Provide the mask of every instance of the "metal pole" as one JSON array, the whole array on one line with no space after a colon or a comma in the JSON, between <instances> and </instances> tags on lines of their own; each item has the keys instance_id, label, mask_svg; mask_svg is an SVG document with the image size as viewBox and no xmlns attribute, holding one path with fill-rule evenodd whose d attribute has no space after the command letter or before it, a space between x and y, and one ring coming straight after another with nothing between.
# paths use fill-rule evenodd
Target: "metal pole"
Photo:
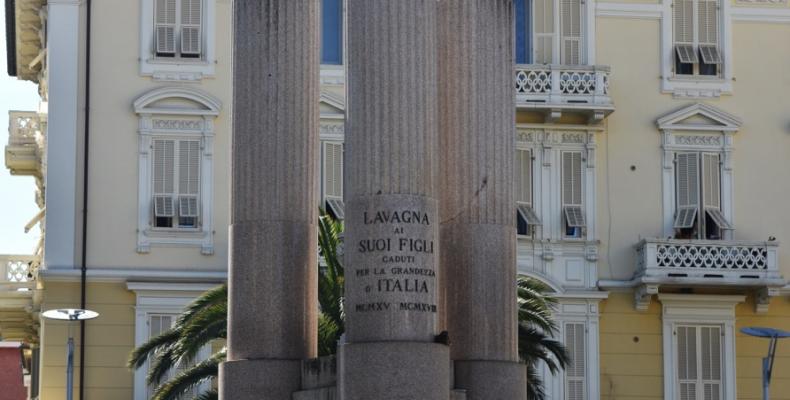
<instances>
[{"instance_id":1,"label":"metal pole","mask_svg":"<svg viewBox=\"0 0 790 400\"><path fill-rule=\"evenodd\" d=\"M66 396L66 400L73 400L73 366L74 344L74 339L70 333L67 343L67 359L66 382L66 389L67 391Z\"/></svg>"}]
</instances>

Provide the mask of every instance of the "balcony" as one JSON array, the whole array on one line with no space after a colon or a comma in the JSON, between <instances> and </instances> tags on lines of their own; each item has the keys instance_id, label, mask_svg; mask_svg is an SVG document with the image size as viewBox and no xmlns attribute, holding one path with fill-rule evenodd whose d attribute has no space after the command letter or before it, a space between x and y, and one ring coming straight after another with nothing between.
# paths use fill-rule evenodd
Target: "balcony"
<instances>
[{"instance_id":1,"label":"balcony","mask_svg":"<svg viewBox=\"0 0 790 400\"><path fill-rule=\"evenodd\" d=\"M23 111L9 111L9 140L5 150L5 160L6 166L13 175L34 176L39 178L43 176L43 172L45 129L38 113Z\"/></svg>"},{"instance_id":2,"label":"balcony","mask_svg":"<svg viewBox=\"0 0 790 400\"><path fill-rule=\"evenodd\" d=\"M516 107L520 110L531 110L543 113L547 122L556 122L565 113L583 114L587 116L589 123L599 123L609 114L614 111L614 106L609 95L609 81L610 71L608 66L578 66L548 65L517 65L515 73L516 93Z\"/></svg>"},{"instance_id":3,"label":"balcony","mask_svg":"<svg viewBox=\"0 0 790 400\"><path fill-rule=\"evenodd\" d=\"M659 286L670 286L687 288L706 287L745 289L756 289L758 293L758 311L765 311L770 297L778 294L779 289L787 283L779 273L778 252L778 243L774 241L768 242L685 240L668 239L644 239L636 246L637 256L637 269L635 278L641 285L637 295L637 307L646 309L650 295L658 293ZM643 303L640 307L640 296Z\"/></svg>"},{"instance_id":4,"label":"balcony","mask_svg":"<svg viewBox=\"0 0 790 400\"><path fill-rule=\"evenodd\" d=\"M38 257L30 255L0 255L0 339L14 341L26 341L33 340L36 335L37 324L34 314L37 308L36 278L39 261Z\"/></svg>"}]
</instances>

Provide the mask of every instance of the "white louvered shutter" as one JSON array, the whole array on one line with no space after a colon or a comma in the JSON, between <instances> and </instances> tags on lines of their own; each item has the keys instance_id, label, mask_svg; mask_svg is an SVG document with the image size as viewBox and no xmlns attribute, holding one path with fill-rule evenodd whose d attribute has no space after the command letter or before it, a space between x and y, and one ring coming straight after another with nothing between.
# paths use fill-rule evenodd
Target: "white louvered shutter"
<instances>
[{"instance_id":1,"label":"white louvered shutter","mask_svg":"<svg viewBox=\"0 0 790 400\"><path fill-rule=\"evenodd\" d=\"M562 63L568 65L577 65L582 64L582 52L583 48L582 43L582 0L560 0L561 18L561 49Z\"/></svg>"},{"instance_id":2,"label":"white louvered shutter","mask_svg":"<svg viewBox=\"0 0 790 400\"><path fill-rule=\"evenodd\" d=\"M726 218L721 210L720 172L720 155L711 153L702 153L702 199L705 212L716 224L721 229L733 229L732 225Z\"/></svg>"},{"instance_id":3,"label":"white louvered shutter","mask_svg":"<svg viewBox=\"0 0 790 400\"><path fill-rule=\"evenodd\" d=\"M720 400L722 390L721 337L721 327L717 326L707 326L699 328L700 334L700 342L701 354L700 363L701 389L704 400Z\"/></svg>"},{"instance_id":4,"label":"white louvered shutter","mask_svg":"<svg viewBox=\"0 0 790 400\"><path fill-rule=\"evenodd\" d=\"M676 229L693 227L696 220L696 216L699 208L699 153L678 153L676 156L676 196L677 210L674 225Z\"/></svg>"},{"instance_id":5,"label":"white louvered shutter","mask_svg":"<svg viewBox=\"0 0 790 400\"><path fill-rule=\"evenodd\" d=\"M586 224L583 211L582 202L583 195L582 190L582 153L577 151L562 152L562 191L563 211L568 227L584 227Z\"/></svg>"},{"instance_id":6,"label":"white louvered shutter","mask_svg":"<svg viewBox=\"0 0 790 400\"><path fill-rule=\"evenodd\" d=\"M554 12L554 0L533 0L534 54L534 62L537 64L553 64L553 43L555 35Z\"/></svg>"},{"instance_id":7,"label":"white louvered shutter","mask_svg":"<svg viewBox=\"0 0 790 400\"><path fill-rule=\"evenodd\" d=\"M697 383L698 379L697 350L697 328L692 326L678 326L676 329L677 345L677 358L678 362L677 371L678 371L677 382L679 400L697 400Z\"/></svg>"},{"instance_id":8,"label":"white louvered shutter","mask_svg":"<svg viewBox=\"0 0 790 400\"><path fill-rule=\"evenodd\" d=\"M719 3L715 0L699 0L698 5L697 24L699 49L704 63L709 64L721 64L721 57L718 44L719 18Z\"/></svg>"},{"instance_id":9,"label":"white louvered shutter","mask_svg":"<svg viewBox=\"0 0 790 400\"><path fill-rule=\"evenodd\" d=\"M175 175L175 144L174 140L158 139L153 140L153 197L154 215L157 217L172 217L175 215L174 204L175 187L174 183Z\"/></svg>"},{"instance_id":10,"label":"white louvered shutter","mask_svg":"<svg viewBox=\"0 0 790 400\"><path fill-rule=\"evenodd\" d=\"M674 43L674 50L681 63L698 63L697 53L694 47L694 0L676 0L673 4Z\"/></svg>"},{"instance_id":11,"label":"white louvered shutter","mask_svg":"<svg viewBox=\"0 0 790 400\"><path fill-rule=\"evenodd\" d=\"M516 163L515 173L516 181L516 205L519 216L529 225L542 225L541 221L534 210L532 203L533 196L532 191L533 183L532 160L532 151L529 149L516 149L516 153L515 157Z\"/></svg>"},{"instance_id":12,"label":"white louvered shutter","mask_svg":"<svg viewBox=\"0 0 790 400\"><path fill-rule=\"evenodd\" d=\"M586 354L585 325L582 323L569 323L565 325L565 345L571 358L571 360L566 370L566 400L584 400L586 390Z\"/></svg>"},{"instance_id":13,"label":"white louvered shutter","mask_svg":"<svg viewBox=\"0 0 790 400\"><path fill-rule=\"evenodd\" d=\"M178 165L179 197L179 217L195 218L199 216L198 200L200 188L200 163L201 155L200 142L196 140L180 140L178 144L179 161Z\"/></svg>"},{"instance_id":14,"label":"white louvered shutter","mask_svg":"<svg viewBox=\"0 0 790 400\"><path fill-rule=\"evenodd\" d=\"M202 0L181 0L181 55L200 56L201 52L202 24Z\"/></svg>"},{"instance_id":15,"label":"white louvered shutter","mask_svg":"<svg viewBox=\"0 0 790 400\"><path fill-rule=\"evenodd\" d=\"M148 327L149 339L156 337L168 330L173 326L174 320L173 315L149 315L148 320ZM152 385L148 387L148 398L152 398L156 388L156 387Z\"/></svg>"},{"instance_id":16,"label":"white louvered shutter","mask_svg":"<svg viewBox=\"0 0 790 400\"><path fill-rule=\"evenodd\" d=\"M343 144L338 142L324 142L324 195L327 198L333 198L342 199L343 195Z\"/></svg>"},{"instance_id":17,"label":"white louvered shutter","mask_svg":"<svg viewBox=\"0 0 790 400\"><path fill-rule=\"evenodd\" d=\"M155 21L155 45L157 54L175 54L176 48L176 0L156 0Z\"/></svg>"}]
</instances>

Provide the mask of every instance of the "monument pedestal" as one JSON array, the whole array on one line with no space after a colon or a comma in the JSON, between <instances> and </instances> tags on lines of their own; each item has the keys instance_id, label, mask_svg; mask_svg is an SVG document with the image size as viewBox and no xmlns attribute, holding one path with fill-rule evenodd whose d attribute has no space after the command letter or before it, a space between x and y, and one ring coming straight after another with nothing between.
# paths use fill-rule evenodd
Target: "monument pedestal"
<instances>
[{"instance_id":1,"label":"monument pedestal","mask_svg":"<svg viewBox=\"0 0 790 400\"><path fill-rule=\"evenodd\" d=\"M246 400L291 400L293 393L299 391L301 386L302 366L302 360L270 360L248 360L226 361L219 366L219 395L221 399Z\"/></svg>"},{"instance_id":2,"label":"monument pedestal","mask_svg":"<svg viewBox=\"0 0 790 400\"><path fill-rule=\"evenodd\" d=\"M425 400L450 399L450 378L449 347L442 344L418 342L369 342L363 343L344 344L338 348L339 357L338 386L339 398L343 400L400 400L404 399Z\"/></svg>"},{"instance_id":3,"label":"monument pedestal","mask_svg":"<svg viewBox=\"0 0 790 400\"><path fill-rule=\"evenodd\" d=\"M455 388L465 390L467 400L502 400L527 399L526 365L517 362L499 361L454 361Z\"/></svg>"}]
</instances>

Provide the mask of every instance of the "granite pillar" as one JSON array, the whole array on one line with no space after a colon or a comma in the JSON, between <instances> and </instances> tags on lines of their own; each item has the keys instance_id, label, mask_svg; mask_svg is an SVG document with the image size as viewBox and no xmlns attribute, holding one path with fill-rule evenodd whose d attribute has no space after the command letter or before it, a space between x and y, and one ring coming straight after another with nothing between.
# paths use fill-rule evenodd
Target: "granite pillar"
<instances>
[{"instance_id":1,"label":"granite pillar","mask_svg":"<svg viewBox=\"0 0 790 400\"><path fill-rule=\"evenodd\" d=\"M230 241L228 327L228 360L220 368L219 390L221 400L290 400L292 393L300 388L301 360L317 356L317 201L319 37L319 2L315 0L234 0L232 185Z\"/></svg>"},{"instance_id":2,"label":"granite pillar","mask_svg":"<svg viewBox=\"0 0 790 400\"><path fill-rule=\"evenodd\" d=\"M518 363L517 345L516 250L514 183L515 111L513 40L513 0L439 0L439 41L440 219L441 275L446 277L442 301L448 309L441 322L452 339L451 357L456 364L455 387L466 391L469 400L526 399L526 376L524 366ZM508 379L494 379L497 375Z\"/></svg>"},{"instance_id":3,"label":"granite pillar","mask_svg":"<svg viewBox=\"0 0 790 400\"><path fill-rule=\"evenodd\" d=\"M339 347L340 365L339 393L342 400L398 399L449 400L449 348L433 341L437 332L439 273L437 178L438 168L437 85L437 4L435 0L349 0L347 8L348 24L348 103L346 125L346 239L345 263L346 291L345 307L347 343Z\"/></svg>"}]
</instances>

